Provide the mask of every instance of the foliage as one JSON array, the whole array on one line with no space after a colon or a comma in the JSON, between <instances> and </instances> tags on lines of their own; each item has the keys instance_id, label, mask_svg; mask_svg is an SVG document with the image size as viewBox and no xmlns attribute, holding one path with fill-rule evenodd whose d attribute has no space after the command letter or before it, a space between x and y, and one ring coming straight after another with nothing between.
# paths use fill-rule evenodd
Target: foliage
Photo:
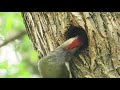
<instances>
[{"instance_id":1,"label":"foliage","mask_svg":"<svg viewBox=\"0 0 120 90\"><path fill-rule=\"evenodd\" d=\"M38 62L37 54L33 49L31 42L26 34L22 38L18 39L14 40L16 41L11 42L8 44L0 48L0 77L7 78L21 78L39 77L39 75L37 69L37 60ZM6 40L6 39L12 37L10 36L14 36L17 33L22 31L26 29L25 28L22 18L22 17L20 12L1 12L0 15L0 44Z\"/></svg>"}]
</instances>

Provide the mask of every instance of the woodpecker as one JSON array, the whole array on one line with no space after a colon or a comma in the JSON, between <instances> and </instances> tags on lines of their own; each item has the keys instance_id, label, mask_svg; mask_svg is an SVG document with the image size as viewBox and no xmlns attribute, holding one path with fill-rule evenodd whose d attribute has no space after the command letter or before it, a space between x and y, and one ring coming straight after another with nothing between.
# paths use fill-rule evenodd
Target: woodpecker
<instances>
[{"instance_id":1,"label":"woodpecker","mask_svg":"<svg viewBox=\"0 0 120 90\"><path fill-rule=\"evenodd\" d=\"M80 36L75 36L77 37L73 37L64 42L63 44L58 47L53 51L52 51L46 56L44 56L40 61L39 59L38 65L38 69L42 78L70 78L70 72L67 67L65 63L68 62L69 64L70 59L71 61L73 57L75 52L79 50L79 49L84 43L84 38Z\"/></svg>"}]
</instances>

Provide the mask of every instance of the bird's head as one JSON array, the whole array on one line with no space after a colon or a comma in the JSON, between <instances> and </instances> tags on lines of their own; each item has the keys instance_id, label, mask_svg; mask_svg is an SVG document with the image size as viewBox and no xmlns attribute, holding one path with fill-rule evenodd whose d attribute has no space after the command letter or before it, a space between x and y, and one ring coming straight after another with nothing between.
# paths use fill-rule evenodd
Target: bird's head
<instances>
[{"instance_id":1,"label":"bird's head","mask_svg":"<svg viewBox=\"0 0 120 90\"><path fill-rule=\"evenodd\" d=\"M77 50L83 45L84 41L82 37L80 36L78 36L76 37L69 41L71 42L67 45L66 50L68 52L72 52L70 53L74 52L73 53Z\"/></svg>"},{"instance_id":2,"label":"bird's head","mask_svg":"<svg viewBox=\"0 0 120 90\"><path fill-rule=\"evenodd\" d=\"M66 52L71 53L73 53L77 50L83 45L84 41L84 40L81 36L77 36L72 38L71 38L64 42L59 48L63 48Z\"/></svg>"}]
</instances>

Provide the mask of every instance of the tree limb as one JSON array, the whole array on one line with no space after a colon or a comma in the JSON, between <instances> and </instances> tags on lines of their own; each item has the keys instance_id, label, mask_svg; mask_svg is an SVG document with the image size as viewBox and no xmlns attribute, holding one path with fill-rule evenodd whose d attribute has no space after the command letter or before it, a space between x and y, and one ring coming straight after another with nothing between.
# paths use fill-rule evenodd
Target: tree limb
<instances>
[{"instance_id":1,"label":"tree limb","mask_svg":"<svg viewBox=\"0 0 120 90\"><path fill-rule=\"evenodd\" d=\"M15 40L16 39L20 38L26 34L26 31L24 29L23 31L10 38L6 40L1 44L0 43L0 48L5 45Z\"/></svg>"}]
</instances>

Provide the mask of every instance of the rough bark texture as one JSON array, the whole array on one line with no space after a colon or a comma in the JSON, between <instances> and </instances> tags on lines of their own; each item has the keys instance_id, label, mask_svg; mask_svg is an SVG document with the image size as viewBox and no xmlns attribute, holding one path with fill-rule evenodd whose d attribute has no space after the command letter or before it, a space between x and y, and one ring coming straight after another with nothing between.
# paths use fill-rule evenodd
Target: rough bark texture
<instances>
[{"instance_id":1,"label":"rough bark texture","mask_svg":"<svg viewBox=\"0 0 120 90\"><path fill-rule=\"evenodd\" d=\"M90 77L97 78L112 78L119 77L120 75L120 13L110 12L23 12L22 14L23 16L27 31L29 37L33 44L33 47L38 51L41 58L48 53L48 52L53 50L66 40L64 34L69 26L69 24L73 24L76 26L80 26L84 28L88 36L89 45L88 46L88 50L86 50L79 54L79 57L77 57L70 63L70 67L73 75L77 78L81 78L85 77L92 78Z\"/></svg>"}]
</instances>

